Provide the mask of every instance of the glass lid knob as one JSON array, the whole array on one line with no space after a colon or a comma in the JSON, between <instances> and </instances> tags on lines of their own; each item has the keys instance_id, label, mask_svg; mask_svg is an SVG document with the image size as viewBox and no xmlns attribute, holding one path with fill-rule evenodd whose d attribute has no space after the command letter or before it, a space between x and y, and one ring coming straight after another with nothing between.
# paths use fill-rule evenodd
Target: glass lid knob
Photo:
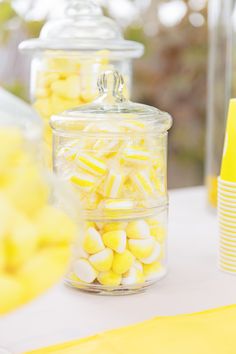
<instances>
[{"instance_id":1,"label":"glass lid knob","mask_svg":"<svg viewBox=\"0 0 236 354\"><path fill-rule=\"evenodd\" d=\"M107 70L99 76L97 84L98 89L100 94L98 100L103 100L108 99L111 104L114 103L119 103L127 101L123 94L124 83L124 79L122 75L117 71Z\"/></svg>"},{"instance_id":2,"label":"glass lid knob","mask_svg":"<svg viewBox=\"0 0 236 354\"><path fill-rule=\"evenodd\" d=\"M88 16L101 16L102 12L101 8L97 5L95 1L91 0L67 0L67 4L66 9L65 11L67 16L71 17Z\"/></svg>"}]
</instances>

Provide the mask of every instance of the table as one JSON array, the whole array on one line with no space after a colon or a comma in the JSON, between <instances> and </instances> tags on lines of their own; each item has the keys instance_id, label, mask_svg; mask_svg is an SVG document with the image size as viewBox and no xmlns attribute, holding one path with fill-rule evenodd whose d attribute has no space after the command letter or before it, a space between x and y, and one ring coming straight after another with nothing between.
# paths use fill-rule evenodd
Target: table
<instances>
[{"instance_id":1,"label":"table","mask_svg":"<svg viewBox=\"0 0 236 354\"><path fill-rule=\"evenodd\" d=\"M236 279L232 276L219 271L217 267L217 222L215 213L207 209L205 197L206 193L203 187L196 187L192 188L175 190L170 192L169 236L169 273L166 278L145 293L120 297L97 296L84 293L77 290L68 288L60 284L36 301L12 314L0 319L0 344L12 349L17 354L23 351L55 343L86 336L102 331L130 324L161 315L171 315L194 312L229 304L236 303Z\"/></svg>"}]
</instances>

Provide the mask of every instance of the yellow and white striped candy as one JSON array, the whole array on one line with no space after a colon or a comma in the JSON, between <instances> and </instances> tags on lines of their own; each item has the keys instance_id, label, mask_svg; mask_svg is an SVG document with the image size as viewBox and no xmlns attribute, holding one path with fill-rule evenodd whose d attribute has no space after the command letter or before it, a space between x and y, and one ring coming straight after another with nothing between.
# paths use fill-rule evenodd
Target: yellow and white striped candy
<instances>
[{"instance_id":1,"label":"yellow and white striped candy","mask_svg":"<svg viewBox=\"0 0 236 354\"><path fill-rule=\"evenodd\" d=\"M105 248L105 249L89 257L89 260L96 270L100 272L108 271L111 269L113 261L113 252L111 249L107 248Z\"/></svg>"},{"instance_id":2,"label":"yellow and white striped candy","mask_svg":"<svg viewBox=\"0 0 236 354\"><path fill-rule=\"evenodd\" d=\"M127 147L123 150L122 161L130 163L141 164L145 163L146 162L150 159L150 151L146 149L139 146L133 146L135 145Z\"/></svg>"},{"instance_id":3,"label":"yellow and white striped candy","mask_svg":"<svg viewBox=\"0 0 236 354\"><path fill-rule=\"evenodd\" d=\"M123 127L125 131L131 131L140 132L144 132L146 129L146 123L143 122L138 120L130 120L128 119L120 122L120 126L122 129Z\"/></svg>"},{"instance_id":4,"label":"yellow and white striped candy","mask_svg":"<svg viewBox=\"0 0 236 354\"><path fill-rule=\"evenodd\" d=\"M104 209L108 211L122 210L126 210L133 209L134 207L134 201L127 199L120 199L118 200L105 200L104 205Z\"/></svg>"},{"instance_id":5,"label":"yellow and white striped candy","mask_svg":"<svg viewBox=\"0 0 236 354\"><path fill-rule=\"evenodd\" d=\"M80 173L78 172L76 173L70 177L70 181L75 185L79 187L82 191L89 192L90 192L95 188L96 184L96 179L95 177L85 173Z\"/></svg>"},{"instance_id":6,"label":"yellow and white striped candy","mask_svg":"<svg viewBox=\"0 0 236 354\"><path fill-rule=\"evenodd\" d=\"M113 198L117 198L120 196L123 184L125 180L125 178L124 174L120 173L118 173L114 170L112 168L109 172L109 173L106 178L104 185L103 193L106 197Z\"/></svg>"},{"instance_id":7,"label":"yellow and white striped candy","mask_svg":"<svg viewBox=\"0 0 236 354\"><path fill-rule=\"evenodd\" d=\"M92 156L91 154L85 153L79 153L76 158L76 162L77 166L81 168L87 172L97 176L101 176L105 174L107 170L107 168L106 164L104 160L100 158Z\"/></svg>"},{"instance_id":8,"label":"yellow and white striped candy","mask_svg":"<svg viewBox=\"0 0 236 354\"><path fill-rule=\"evenodd\" d=\"M141 172L136 172L131 175L130 178L131 180L134 184L136 188L144 197L148 197L152 196L154 191L154 187L152 182L147 172L148 171L139 171Z\"/></svg>"}]
</instances>

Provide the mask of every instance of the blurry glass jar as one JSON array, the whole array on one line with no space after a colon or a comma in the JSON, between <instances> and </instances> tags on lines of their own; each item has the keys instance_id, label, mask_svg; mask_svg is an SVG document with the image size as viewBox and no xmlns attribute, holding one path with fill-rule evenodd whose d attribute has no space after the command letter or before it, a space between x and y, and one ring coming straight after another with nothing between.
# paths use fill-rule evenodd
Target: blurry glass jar
<instances>
[{"instance_id":1,"label":"blurry glass jar","mask_svg":"<svg viewBox=\"0 0 236 354\"><path fill-rule=\"evenodd\" d=\"M75 246L74 255L74 261L66 281L72 286L91 291L111 294L133 292L143 289L164 276L166 269L167 207L168 203L167 188L167 168L166 164L167 146L167 132L171 125L171 116L153 107L131 102L124 97L123 92L124 80L118 72L107 71L99 77L98 84L100 95L93 103L51 117L51 125L53 129L53 147L54 169L58 176L72 183L75 193L81 198L87 223L82 236Z\"/></svg>"},{"instance_id":2,"label":"blurry glass jar","mask_svg":"<svg viewBox=\"0 0 236 354\"><path fill-rule=\"evenodd\" d=\"M111 19L104 17L99 6L95 4L92 0L67 0L67 6L65 12L64 18L47 22L42 29L39 39L33 39L22 42L19 48L24 52L30 52L33 56L31 67L31 79L30 86L31 98L33 105L42 118L45 124L45 139L48 144L50 152L51 142L51 132L48 123L50 116L91 101L97 96L97 89L96 84L98 75L103 71L110 68L119 70L124 76L126 83L126 94L129 95L131 88L132 65L131 60L136 57L140 57L143 52L143 46L135 42L124 40L120 31L116 24Z\"/></svg>"},{"instance_id":3,"label":"blurry glass jar","mask_svg":"<svg viewBox=\"0 0 236 354\"><path fill-rule=\"evenodd\" d=\"M235 97L236 93L236 80L235 76L236 62L236 37L235 33L236 29L236 13L235 0L210 0L209 3L209 48L208 71L208 106L207 129L207 148L206 171L206 179L208 195L208 201L211 206L216 207L217 203L217 178L219 174L223 150L223 146L228 106L230 97Z\"/></svg>"},{"instance_id":4,"label":"blurry glass jar","mask_svg":"<svg viewBox=\"0 0 236 354\"><path fill-rule=\"evenodd\" d=\"M78 203L68 189L52 176L41 170L40 161L40 150L41 124L40 120L28 106L0 89L0 226L0 315L5 314L30 301L56 283L65 273L71 257L71 244L74 240L77 232L77 227L72 212L78 207Z\"/></svg>"}]
</instances>

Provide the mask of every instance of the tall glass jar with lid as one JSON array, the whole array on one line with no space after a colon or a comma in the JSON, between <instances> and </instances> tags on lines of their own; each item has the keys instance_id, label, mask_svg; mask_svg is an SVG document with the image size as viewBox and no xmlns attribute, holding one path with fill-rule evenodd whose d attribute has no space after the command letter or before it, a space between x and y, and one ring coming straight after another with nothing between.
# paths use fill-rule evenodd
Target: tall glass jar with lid
<instances>
[{"instance_id":1,"label":"tall glass jar with lid","mask_svg":"<svg viewBox=\"0 0 236 354\"><path fill-rule=\"evenodd\" d=\"M43 119L45 128L45 138L50 154L51 140L51 132L48 122L51 115L59 113L63 111L92 101L97 96L97 89L96 85L98 74L107 69L117 69L123 74L126 84L126 95L130 95L132 76L132 59L141 56L143 52L143 45L132 41L128 41L123 38L119 28L113 20L103 16L101 9L93 0L67 0L67 4L64 17L60 19L47 22L42 29L39 38L25 41L20 44L20 51L32 53L31 76L30 88L32 104Z\"/></svg>"},{"instance_id":2,"label":"tall glass jar with lid","mask_svg":"<svg viewBox=\"0 0 236 354\"><path fill-rule=\"evenodd\" d=\"M94 102L88 105L73 109L52 117L54 168L58 175L72 184L75 193L81 200L85 211L86 223L82 236L75 245L74 254L74 260L66 282L75 287L94 292L109 294L136 292L141 290L163 277L167 272L166 255L167 223L168 199L166 178L167 174L166 156L167 152L167 132L171 125L171 118L168 114L153 107L128 101L123 94L124 78L117 72L107 71L99 77L98 86L100 94Z\"/></svg>"}]
</instances>

